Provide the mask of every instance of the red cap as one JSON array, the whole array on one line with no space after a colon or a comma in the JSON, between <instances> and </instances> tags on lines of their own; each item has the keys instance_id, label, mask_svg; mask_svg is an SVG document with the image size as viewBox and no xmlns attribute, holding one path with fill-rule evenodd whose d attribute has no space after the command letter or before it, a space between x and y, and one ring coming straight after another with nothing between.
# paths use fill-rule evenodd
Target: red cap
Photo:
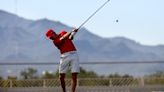
<instances>
[{"instance_id":1,"label":"red cap","mask_svg":"<svg viewBox=\"0 0 164 92\"><path fill-rule=\"evenodd\" d=\"M51 29L48 29L47 33L46 31L46 35L49 39L54 33L55 32Z\"/></svg>"}]
</instances>

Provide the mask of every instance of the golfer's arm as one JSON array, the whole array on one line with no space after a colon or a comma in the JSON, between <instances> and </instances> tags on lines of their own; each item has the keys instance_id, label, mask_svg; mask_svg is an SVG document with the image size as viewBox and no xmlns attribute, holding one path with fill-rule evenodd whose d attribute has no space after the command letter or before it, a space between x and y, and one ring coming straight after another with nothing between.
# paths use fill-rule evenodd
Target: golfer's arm
<instances>
[{"instance_id":1,"label":"golfer's arm","mask_svg":"<svg viewBox=\"0 0 164 92\"><path fill-rule=\"evenodd\" d=\"M67 33L60 38L60 40L63 40L68 37L71 38L70 36L74 36L77 31L78 30L73 29L72 31Z\"/></svg>"},{"instance_id":2,"label":"golfer's arm","mask_svg":"<svg viewBox=\"0 0 164 92\"><path fill-rule=\"evenodd\" d=\"M69 32L64 35L60 38L60 40L64 40L66 38L71 35L72 31L70 32Z\"/></svg>"}]
</instances>

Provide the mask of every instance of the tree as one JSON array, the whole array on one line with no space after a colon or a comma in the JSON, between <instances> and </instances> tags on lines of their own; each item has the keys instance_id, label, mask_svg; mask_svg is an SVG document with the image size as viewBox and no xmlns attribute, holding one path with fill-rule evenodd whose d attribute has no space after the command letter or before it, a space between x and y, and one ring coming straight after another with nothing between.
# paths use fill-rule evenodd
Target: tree
<instances>
[{"instance_id":1,"label":"tree","mask_svg":"<svg viewBox=\"0 0 164 92\"><path fill-rule=\"evenodd\" d=\"M150 77L155 77L159 78L160 77L164 77L164 71L156 71L156 72L150 75L147 76Z\"/></svg>"},{"instance_id":2,"label":"tree","mask_svg":"<svg viewBox=\"0 0 164 92\"><path fill-rule=\"evenodd\" d=\"M41 77L44 79L52 79L56 78L57 74L58 73L51 73L47 71L45 71L45 74Z\"/></svg>"},{"instance_id":3,"label":"tree","mask_svg":"<svg viewBox=\"0 0 164 92\"><path fill-rule=\"evenodd\" d=\"M78 78L98 78L98 76L95 72L91 71L88 71L84 69L81 67L80 68L80 72L78 76ZM71 78L71 74L70 71L66 73L67 77L70 78Z\"/></svg>"},{"instance_id":4,"label":"tree","mask_svg":"<svg viewBox=\"0 0 164 92\"><path fill-rule=\"evenodd\" d=\"M80 68L80 72L78 76L78 78L98 78L99 77L95 72L91 71L87 71L81 67ZM58 70L53 74L51 74L47 72L41 77L44 78L50 78L48 77L53 78L51 77L55 78L59 78L59 74ZM72 75L70 69L66 74L67 79L68 78L71 78Z\"/></svg>"},{"instance_id":5,"label":"tree","mask_svg":"<svg viewBox=\"0 0 164 92\"><path fill-rule=\"evenodd\" d=\"M0 80L2 80L3 79L0 75Z\"/></svg>"},{"instance_id":6,"label":"tree","mask_svg":"<svg viewBox=\"0 0 164 92\"><path fill-rule=\"evenodd\" d=\"M37 70L32 68L29 68L25 69L25 70L21 72L21 76L25 79L37 79L38 78L37 74Z\"/></svg>"},{"instance_id":7,"label":"tree","mask_svg":"<svg viewBox=\"0 0 164 92\"><path fill-rule=\"evenodd\" d=\"M113 74L111 74L107 77L110 78L133 78L133 76L127 74L123 75L121 75L117 73Z\"/></svg>"},{"instance_id":8,"label":"tree","mask_svg":"<svg viewBox=\"0 0 164 92\"><path fill-rule=\"evenodd\" d=\"M8 79L12 80L16 80L17 78L17 76L8 76Z\"/></svg>"},{"instance_id":9,"label":"tree","mask_svg":"<svg viewBox=\"0 0 164 92\"><path fill-rule=\"evenodd\" d=\"M120 75L116 73L115 74L111 74L107 77L110 78L121 78L121 75Z\"/></svg>"}]
</instances>

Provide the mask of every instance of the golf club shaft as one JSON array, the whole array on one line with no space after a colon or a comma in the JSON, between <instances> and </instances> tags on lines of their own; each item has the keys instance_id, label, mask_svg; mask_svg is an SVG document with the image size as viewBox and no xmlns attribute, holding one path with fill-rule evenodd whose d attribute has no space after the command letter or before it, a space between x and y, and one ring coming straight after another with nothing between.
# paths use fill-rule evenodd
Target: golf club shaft
<instances>
[{"instance_id":1,"label":"golf club shaft","mask_svg":"<svg viewBox=\"0 0 164 92\"><path fill-rule=\"evenodd\" d=\"M90 16L78 27L78 31L87 21L88 23L88 20L92 18L95 14L107 4L110 0L108 0L101 6Z\"/></svg>"}]
</instances>

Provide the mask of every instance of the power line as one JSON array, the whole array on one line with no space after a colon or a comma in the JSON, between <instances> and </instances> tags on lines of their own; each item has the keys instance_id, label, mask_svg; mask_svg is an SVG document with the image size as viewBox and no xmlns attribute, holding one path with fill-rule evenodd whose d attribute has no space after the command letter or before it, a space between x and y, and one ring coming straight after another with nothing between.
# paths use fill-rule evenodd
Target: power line
<instances>
[{"instance_id":1,"label":"power line","mask_svg":"<svg viewBox=\"0 0 164 92\"><path fill-rule=\"evenodd\" d=\"M81 65L91 65L100 64L98 65L103 64L159 64L157 63L161 64L164 64L164 61L108 61L110 62L107 61L103 62L105 61L101 62L102 61L98 62L80 62ZM17 62L8 63L4 62L1 62L0 65L57 65L60 63L54 62L30 62L32 63L26 62L21 62L23 63Z\"/></svg>"}]
</instances>

